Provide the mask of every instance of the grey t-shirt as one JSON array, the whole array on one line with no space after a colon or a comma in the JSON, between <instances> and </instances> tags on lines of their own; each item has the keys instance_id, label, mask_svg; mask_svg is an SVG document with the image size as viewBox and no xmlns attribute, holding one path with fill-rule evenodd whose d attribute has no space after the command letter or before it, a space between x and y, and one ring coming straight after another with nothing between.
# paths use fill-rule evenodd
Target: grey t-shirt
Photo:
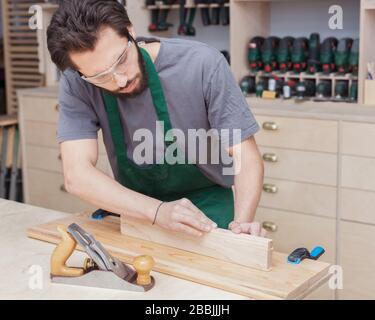
<instances>
[{"instance_id":1,"label":"grey t-shirt","mask_svg":"<svg viewBox=\"0 0 375 320\"><path fill-rule=\"evenodd\" d=\"M203 43L187 40L164 38L157 38L161 44L160 50L155 62L155 67L157 71L164 91L172 126L181 130L188 136L188 129L241 129L241 142L253 135L260 129L254 118L242 93L232 74L229 66L223 55L217 50ZM58 139L60 143L68 140L91 139L96 139L98 130L102 128L104 143L115 178L119 180L116 156L103 100L101 93L101 89L81 79L78 73L69 69L63 73L60 81L59 100L60 107L58 129ZM133 141L133 136L137 129L146 128L150 130L155 138L157 117L152 100L150 90L148 89L135 98L126 98L119 96L118 101L125 140L128 147L128 157L132 159L133 150L141 142ZM234 177L222 173L225 166L221 160L216 164L196 164L202 173L214 182L227 187L233 185ZM228 138L229 147L234 144L231 134Z\"/></svg>"}]
</instances>

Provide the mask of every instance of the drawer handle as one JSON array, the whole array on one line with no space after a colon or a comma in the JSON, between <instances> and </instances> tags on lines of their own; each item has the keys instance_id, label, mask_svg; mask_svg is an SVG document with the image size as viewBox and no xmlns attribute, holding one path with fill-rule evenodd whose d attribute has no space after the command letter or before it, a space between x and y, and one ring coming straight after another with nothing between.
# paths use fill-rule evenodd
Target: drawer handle
<instances>
[{"instance_id":1,"label":"drawer handle","mask_svg":"<svg viewBox=\"0 0 375 320\"><path fill-rule=\"evenodd\" d=\"M262 225L265 230L269 232L276 232L278 230L278 226L274 223L273 222L265 221Z\"/></svg>"},{"instance_id":2,"label":"drawer handle","mask_svg":"<svg viewBox=\"0 0 375 320\"><path fill-rule=\"evenodd\" d=\"M272 162L274 163L278 161L278 158L276 154L272 153L265 153L263 156L263 160L267 162Z\"/></svg>"},{"instance_id":3,"label":"drawer handle","mask_svg":"<svg viewBox=\"0 0 375 320\"><path fill-rule=\"evenodd\" d=\"M56 104L55 109L58 113L59 110L59 104Z\"/></svg>"},{"instance_id":4,"label":"drawer handle","mask_svg":"<svg viewBox=\"0 0 375 320\"><path fill-rule=\"evenodd\" d=\"M263 186L263 190L268 193L272 193L274 194L278 192L278 188L275 185L271 184L264 184Z\"/></svg>"},{"instance_id":5,"label":"drawer handle","mask_svg":"<svg viewBox=\"0 0 375 320\"><path fill-rule=\"evenodd\" d=\"M62 157L61 153L59 153L58 158L58 160L62 160Z\"/></svg>"},{"instance_id":6,"label":"drawer handle","mask_svg":"<svg viewBox=\"0 0 375 320\"><path fill-rule=\"evenodd\" d=\"M264 122L263 125L263 129L265 130L274 131L278 130L278 125L274 122Z\"/></svg>"},{"instance_id":7,"label":"drawer handle","mask_svg":"<svg viewBox=\"0 0 375 320\"><path fill-rule=\"evenodd\" d=\"M63 192L68 193L68 191L66 189L64 184L63 183L60 187L60 190Z\"/></svg>"}]
</instances>

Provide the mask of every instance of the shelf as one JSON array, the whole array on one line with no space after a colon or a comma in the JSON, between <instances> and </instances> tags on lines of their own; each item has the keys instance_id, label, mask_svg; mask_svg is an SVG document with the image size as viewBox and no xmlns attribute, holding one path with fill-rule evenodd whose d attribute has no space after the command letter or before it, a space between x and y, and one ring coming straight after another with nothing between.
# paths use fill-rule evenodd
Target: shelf
<instances>
[{"instance_id":1,"label":"shelf","mask_svg":"<svg viewBox=\"0 0 375 320\"><path fill-rule=\"evenodd\" d=\"M175 10L180 8L180 5L176 4L170 5L159 4L161 5L157 5L145 6L146 9L151 10L155 10L159 9L164 10ZM185 5L185 8L187 9L198 8L196 9L209 8L218 8L221 6L218 4L200 4L196 5ZM224 7L230 7L230 4L225 2Z\"/></svg>"}]
</instances>

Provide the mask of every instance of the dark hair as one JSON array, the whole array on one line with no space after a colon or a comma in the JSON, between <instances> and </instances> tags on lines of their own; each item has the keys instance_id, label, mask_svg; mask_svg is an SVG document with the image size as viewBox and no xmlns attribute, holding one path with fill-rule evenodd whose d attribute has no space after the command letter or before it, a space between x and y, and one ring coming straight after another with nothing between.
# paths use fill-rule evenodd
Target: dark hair
<instances>
[{"instance_id":1,"label":"dark hair","mask_svg":"<svg viewBox=\"0 0 375 320\"><path fill-rule=\"evenodd\" d=\"M130 21L126 10L124 6L114 0L65 0L60 2L60 6L53 16L47 31L47 44L52 60L62 72L67 68L78 69L71 60L69 54L73 52L83 52L89 50L93 50L98 39L98 33L103 26L108 26L115 30L119 36L129 38L130 34L127 28L132 25Z\"/></svg>"}]
</instances>

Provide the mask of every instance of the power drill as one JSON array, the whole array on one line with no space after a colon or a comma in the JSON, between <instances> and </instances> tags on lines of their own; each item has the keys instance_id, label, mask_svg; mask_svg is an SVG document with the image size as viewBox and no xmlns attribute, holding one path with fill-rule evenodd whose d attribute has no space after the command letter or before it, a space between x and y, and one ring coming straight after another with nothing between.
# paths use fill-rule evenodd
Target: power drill
<instances>
[{"instance_id":1,"label":"power drill","mask_svg":"<svg viewBox=\"0 0 375 320\"><path fill-rule=\"evenodd\" d=\"M291 53L294 40L294 38L289 36L281 39L277 50L277 60L280 72L283 73L287 72L287 71L291 70L292 66L291 57Z\"/></svg>"},{"instance_id":2,"label":"power drill","mask_svg":"<svg viewBox=\"0 0 375 320\"><path fill-rule=\"evenodd\" d=\"M308 48L308 42L307 38L303 37L302 37L295 39L294 43L293 41L292 53L291 57L293 66L293 70L295 73L299 73L305 70L307 66Z\"/></svg>"},{"instance_id":3,"label":"power drill","mask_svg":"<svg viewBox=\"0 0 375 320\"><path fill-rule=\"evenodd\" d=\"M309 52L307 64L307 73L311 74L315 74L321 70L320 57L320 35L317 33L312 33L310 36L308 47Z\"/></svg>"},{"instance_id":4,"label":"power drill","mask_svg":"<svg viewBox=\"0 0 375 320\"><path fill-rule=\"evenodd\" d=\"M266 38L262 46L261 50L261 54L264 72L269 73L277 69L277 48L279 44L280 40L280 38L272 36L267 38Z\"/></svg>"},{"instance_id":5,"label":"power drill","mask_svg":"<svg viewBox=\"0 0 375 320\"><path fill-rule=\"evenodd\" d=\"M248 45L248 61L250 70L254 72L261 70L262 66L263 66L261 53L261 49L263 45L265 39L262 37L255 37L250 40L250 41Z\"/></svg>"},{"instance_id":6,"label":"power drill","mask_svg":"<svg viewBox=\"0 0 375 320\"><path fill-rule=\"evenodd\" d=\"M348 72L349 70L349 61L350 51L353 43L353 39L349 38L344 38L339 41L336 52L335 53L335 63L337 70L338 74L344 74Z\"/></svg>"},{"instance_id":7,"label":"power drill","mask_svg":"<svg viewBox=\"0 0 375 320\"><path fill-rule=\"evenodd\" d=\"M358 75L359 56L359 39L355 39L353 42L351 49L351 51L349 57L349 72L350 72L354 75Z\"/></svg>"},{"instance_id":8,"label":"power drill","mask_svg":"<svg viewBox=\"0 0 375 320\"><path fill-rule=\"evenodd\" d=\"M334 58L338 42L338 40L337 39L333 37L329 37L324 40L321 47L320 60L321 61L323 74L330 74L330 73L335 71L335 67Z\"/></svg>"}]
</instances>

